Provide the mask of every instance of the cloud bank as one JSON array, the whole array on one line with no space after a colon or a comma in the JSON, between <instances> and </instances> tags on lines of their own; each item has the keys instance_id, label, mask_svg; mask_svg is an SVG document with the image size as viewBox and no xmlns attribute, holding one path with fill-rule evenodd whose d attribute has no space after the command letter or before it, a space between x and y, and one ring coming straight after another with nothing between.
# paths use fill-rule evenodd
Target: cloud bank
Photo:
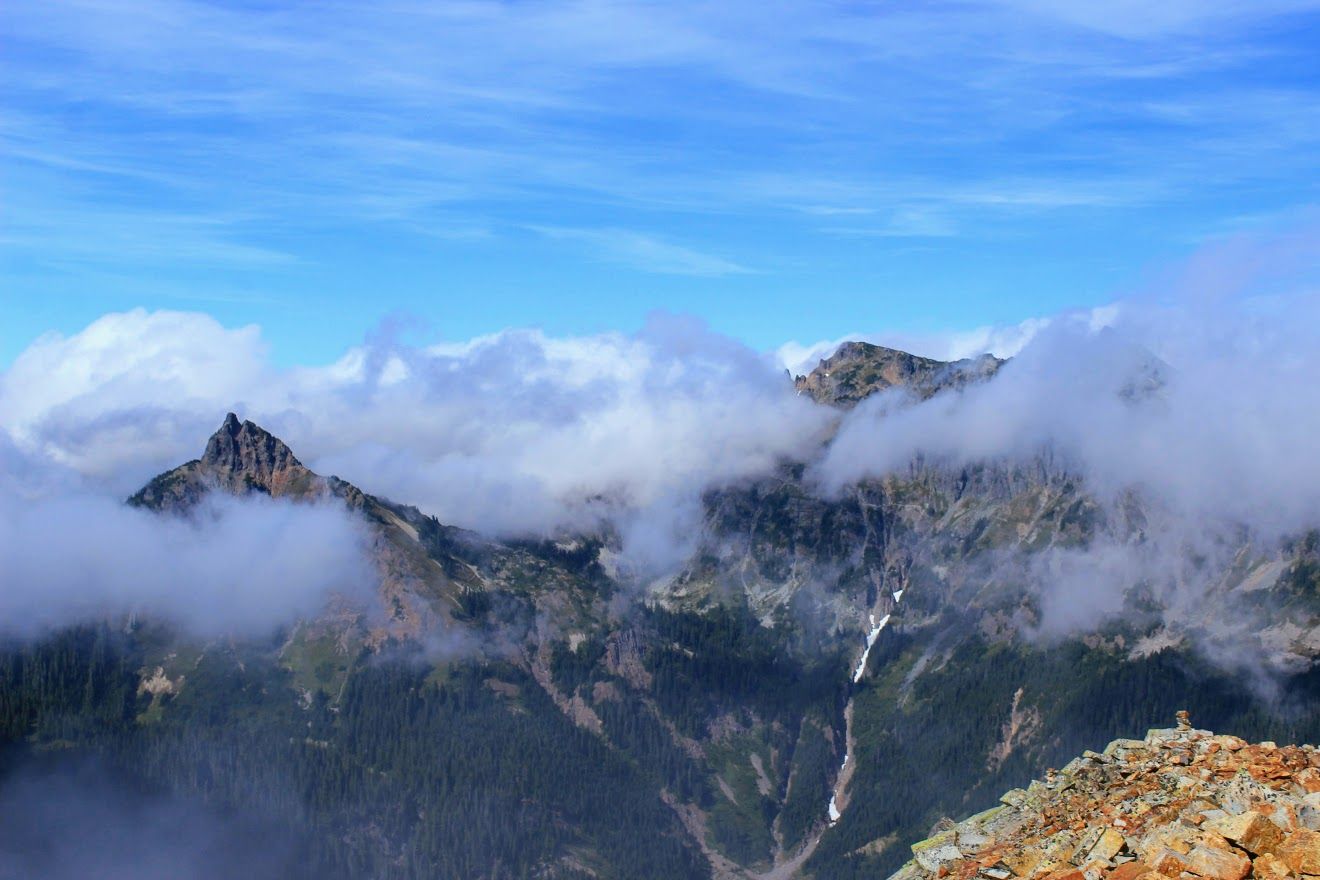
<instances>
[{"instance_id":1,"label":"cloud bank","mask_svg":"<svg viewBox=\"0 0 1320 880\"><path fill-rule=\"evenodd\" d=\"M0 591L0 635L32 636L74 622L135 613L166 620L200 636L265 635L278 626L318 612L333 594L361 600L371 596L374 573L368 562L363 528L341 508L273 502L260 497L240 499L216 496L187 520L128 507L114 499L82 492L50 496L34 500L0 494L0 571L4 571L4 589Z\"/></svg>"},{"instance_id":2,"label":"cloud bank","mask_svg":"<svg viewBox=\"0 0 1320 880\"><path fill-rule=\"evenodd\" d=\"M784 457L806 457L820 441L832 416L808 400L796 396L775 361L684 318L656 317L638 334L555 339L536 331L512 331L459 344L418 347L401 344L385 330L326 367L279 370L272 366L255 327L228 330L204 314L136 311L106 316L72 337L48 336L34 342L0 380L0 417L15 445L127 493L153 474L195 456L225 410L235 410L280 435L313 469L342 476L373 492L417 505L444 521L504 535L591 527L621 511L671 509L679 498L694 499L708 485L766 472Z\"/></svg>"},{"instance_id":3,"label":"cloud bank","mask_svg":"<svg viewBox=\"0 0 1320 880\"><path fill-rule=\"evenodd\" d=\"M681 562L700 538L703 491L771 473L784 459L805 462L817 488L827 493L907 468L916 457L953 468L989 461L1029 462L1045 452L1080 477L1102 502L1133 492L1149 503L1148 540L1163 540L1173 556L1203 535L1211 546L1238 529L1266 542L1320 524L1320 461L1313 448L1320 431L1320 299L1311 280L1314 235L1266 243L1238 243L1206 253L1147 293L1102 309L1059 315L942 342L962 355L1006 339L1018 350L994 380L915 404L897 393L876 395L844 416L795 393L778 355L757 353L693 320L659 315L637 333L555 338L534 330L514 330L458 343L413 346L383 326L333 364L276 368L257 327L226 328L204 313L136 311L107 315L73 336L47 335L35 341L0 378L0 466L12 472L4 494L9 554L41 546L57 581L49 590L57 608L88 561L84 541L125 569L151 571L150 541L133 513L70 491L123 497L155 473L195 456L226 410L242 413L285 439L308 466L438 516L441 521L500 536L549 536L608 527L621 536L625 559L642 572L660 572ZM323 510L285 513L258 505L240 516L224 509L215 515L227 553L213 553L179 523L167 538L186 576L107 580L112 596L144 595L168 610L181 580L219 591L228 558L267 559L269 581L322 582L299 567L351 545L345 525ZM40 602L10 596L11 612L41 616ZM304 595L294 589L278 613L294 613ZM264 536L283 529L296 538L268 546ZM1096 559L1096 571L1120 571L1114 559ZM279 556L299 544L313 552ZM1041 572L1040 580L1078 581ZM1096 610L1116 604L1095 596ZM239 523L261 523L250 535ZM1177 568L1151 568L1158 578Z\"/></svg>"},{"instance_id":4,"label":"cloud bank","mask_svg":"<svg viewBox=\"0 0 1320 880\"><path fill-rule=\"evenodd\" d=\"M145 791L140 778L127 778L89 760L30 760L0 778L0 877L72 880L93 877L103 880L221 880L235 877L268 880L301 876L299 839L289 831L251 816L224 815L195 800Z\"/></svg>"},{"instance_id":5,"label":"cloud bank","mask_svg":"<svg viewBox=\"0 0 1320 880\"><path fill-rule=\"evenodd\" d=\"M826 487L837 488L906 466L916 455L957 466L989 459L1022 460L1048 449L1105 496L1135 488L1179 516L1247 524L1273 534L1320 523L1320 462L1313 443L1320 430L1320 401L1314 377L1320 376L1320 298L1307 293L1269 300L1233 300L1127 304L1099 329L1087 314L1057 319L1039 331L994 381L914 407L898 406L893 396L869 399L849 415L816 470Z\"/></svg>"}]
</instances>

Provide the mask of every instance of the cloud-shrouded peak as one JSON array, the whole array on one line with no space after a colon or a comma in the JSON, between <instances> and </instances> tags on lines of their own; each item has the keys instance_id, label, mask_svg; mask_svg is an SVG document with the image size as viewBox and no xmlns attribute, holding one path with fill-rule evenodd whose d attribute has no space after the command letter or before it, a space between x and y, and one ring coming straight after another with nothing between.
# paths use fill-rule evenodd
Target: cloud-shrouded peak
<instances>
[{"instance_id":1,"label":"cloud-shrouded peak","mask_svg":"<svg viewBox=\"0 0 1320 880\"><path fill-rule=\"evenodd\" d=\"M228 422L210 443L203 465L216 471L267 482L305 462L318 473L333 474L398 501L414 504L447 522L503 535L595 528L605 520L628 521L630 534L661 534L675 529L638 526L638 510L676 515L709 486L769 472L784 459L806 457L818 444L834 415L796 392L773 359L682 317L656 316L638 333L555 338L536 331L513 330L459 344L412 346L379 332L330 366L277 369L266 360L265 346L251 328L228 330L204 315L132 313L103 318L78 335L41 337L0 380L0 416L14 443L123 493L195 454L196 443L213 429L217 415L233 409L292 443L299 456L285 455L248 422ZM60 364L64 376L46 405L42 405L43 364ZM180 333L192 336L187 346L175 344Z\"/></svg>"},{"instance_id":2,"label":"cloud-shrouded peak","mask_svg":"<svg viewBox=\"0 0 1320 880\"><path fill-rule=\"evenodd\" d=\"M38 462L123 497L154 475L191 459L222 413L237 412L212 439L201 462L215 480L250 483L273 495L305 493L317 474L332 475L456 525L498 536L548 536L610 527L630 550L658 565L680 561L702 519L701 499L708 490L774 474L784 462L803 462L816 487L829 493L904 470L915 458L946 467L1029 460L1047 451L1103 496L1138 490L1189 520L1248 523L1278 533L1320 521L1320 479L1309 439L1316 435L1316 299L1307 289L1260 297L1254 275L1279 249L1267 245L1198 259L1195 272L1153 295L1022 324L1014 357L933 358L861 339L834 346L796 387L779 361L688 318L658 314L637 332L566 337L522 329L429 346L403 343L385 326L329 366L276 367L255 327L227 328L204 314L135 312L104 316L76 335L39 337L0 378L1 460ZM1206 295L1205 260L1215 265L1212 295ZM37 492L47 477L26 480Z\"/></svg>"},{"instance_id":3,"label":"cloud-shrouded peak","mask_svg":"<svg viewBox=\"0 0 1320 880\"><path fill-rule=\"evenodd\" d=\"M928 359L949 362L979 358L988 354L1000 359L1011 358L1032 342L1036 335L1059 320L1083 320L1091 330L1098 330L1113 323L1121 312L1121 304L1112 303L1102 306L1065 312L1059 315L1031 317L1013 324L982 326L933 334L877 333L856 332L833 340L827 339L805 344L794 341L783 344L776 351L776 357L793 375L806 374L818 365L820 361L836 354L845 345L860 342L893 349Z\"/></svg>"},{"instance_id":4,"label":"cloud-shrouded peak","mask_svg":"<svg viewBox=\"0 0 1320 880\"><path fill-rule=\"evenodd\" d=\"M367 609L379 578L371 560L369 531L364 521L326 491L326 482L301 465L285 444L250 421L240 422L231 412L209 440L202 455L154 478L126 503L58 463L46 462L16 446L16 471L30 475L45 470L45 478L0 482L0 570L4 570L6 588L0 592L0 636L36 635L67 624L139 614L174 624L195 636L266 635L278 627L321 613L334 596ZM0 476L9 469L0 455Z\"/></svg>"},{"instance_id":5,"label":"cloud-shrouded peak","mask_svg":"<svg viewBox=\"0 0 1320 880\"><path fill-rule=\"evenodd\" d=\"M201 458L190 461L154 478L129 499L132 504L153 509L187 507L200 501L211 489L218 488L239 496L254 492L297 500L324 498L327 492L327 482L303 465L283 441L251 421L241 421L231 411L217 431L208 440Z\"/></svg>"},{"instance_id":6,"label":"cloud-shrouded peak","mask_svg":"<svg viewBox=\"0 0 1320 880\"><path fill-rule=\"evenodd\" d=\"M795 386L799 392L808 395L818 402L848 408L875 394L894 388L901 388L917 399L927 399L942 391L963 387L969 382L985 380L994 376L1004 361L987 354L954 362L945 362L862 341L850 341L842 344L827 358L822 359L810 373L795 378Z\"/></svg>"}]
</instances>

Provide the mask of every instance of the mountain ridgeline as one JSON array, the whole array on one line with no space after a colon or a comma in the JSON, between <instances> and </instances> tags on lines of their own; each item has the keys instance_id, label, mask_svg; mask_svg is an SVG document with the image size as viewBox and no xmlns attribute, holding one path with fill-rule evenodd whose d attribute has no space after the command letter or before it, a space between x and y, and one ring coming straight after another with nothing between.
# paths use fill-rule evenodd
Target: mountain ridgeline
<instances>
[{"instance_id":1,"label":"mountain ridgeline","mask_svg":"<svg viewBox=\"0 0 1320 880\"><path fill-rule=\"evenodd\" d=\"M92 621L0 652L0 770L6 781L94 762L144 802L184 802L207 815L258 823L273 858L249 876L521 878L881 878L898 869L944 817L972 814L1083 749L1189 709L1201 724L1252 740L1320 741L1320 638L1320 542L1313 533L1269 549L1243 542L1195 605L1172 608L1149 583L1131 583L1122 612L1064 632L1042 633L1044 596L1036 559L1101 542L1140 547L1152 512L1136 497L1106 503L1050 456L953 468L922 462L824 498L798 462L786 461L772 475L707 491L697 548L680 570L656 584L633 584L611 565L617 542L609 533L511 542L469 532L305 467L279 438L230 414L199 458L155 478L128 502L164 516L186 516L211 493L263 494L301 504L342 504L362 520L378 580L378 603L332 602L325 612L261 639L199 641L150 619ZM990 357L948 364L862 343L849 343L795 384L799 392L841 411L894 388L919 401L994 379L1004 362Z\"/></svg>"}]
</instances>

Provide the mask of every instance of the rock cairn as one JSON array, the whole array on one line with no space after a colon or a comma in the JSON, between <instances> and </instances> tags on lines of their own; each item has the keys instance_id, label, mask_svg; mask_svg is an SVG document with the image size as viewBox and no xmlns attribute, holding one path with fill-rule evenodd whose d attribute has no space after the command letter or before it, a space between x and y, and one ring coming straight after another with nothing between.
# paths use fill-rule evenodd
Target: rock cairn
<instances>
[{"instance_id":1,"label":"rock cairn","mask_svg":"<svg viewBox=\"0 0 1320 880\"><path fill-rule=\"evenodd\" d=\"M945 821L943 830L912 847L914 857L891 880L1198 880L1289 880L1320 880L1320 749L1310 745L1281 747L1269 741L1251 745L1239 738L1192 728L1186 712L1179 712L1175 728L1150 730L1144 740L1115 740L1101 753L1088 751L1042 781L1004 794L1001 805L956 824Z\"/></svg>"}]
</instances>

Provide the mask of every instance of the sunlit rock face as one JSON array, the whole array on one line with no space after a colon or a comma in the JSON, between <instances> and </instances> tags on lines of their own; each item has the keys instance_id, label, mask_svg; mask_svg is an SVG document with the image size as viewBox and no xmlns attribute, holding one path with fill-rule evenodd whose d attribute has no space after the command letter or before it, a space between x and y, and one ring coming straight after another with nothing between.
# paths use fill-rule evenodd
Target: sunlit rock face
<instances>
[{"instance_id":1,"label":"sunlit rock face","mask_svg":"<svg viewBox=\"0 0 1320 880\"><path fill-rule=\"evenodd\" d=\"M203 455L155 478L130 499L130 503L153 509L188 507L213 488L235 494L257 492L276 497L302 499L324 495L328 489L327 482L304 466L285 443L251 421L240 421L235 414L229 412L220 428L209 438Z\"/></svg>"}]
</instances>

